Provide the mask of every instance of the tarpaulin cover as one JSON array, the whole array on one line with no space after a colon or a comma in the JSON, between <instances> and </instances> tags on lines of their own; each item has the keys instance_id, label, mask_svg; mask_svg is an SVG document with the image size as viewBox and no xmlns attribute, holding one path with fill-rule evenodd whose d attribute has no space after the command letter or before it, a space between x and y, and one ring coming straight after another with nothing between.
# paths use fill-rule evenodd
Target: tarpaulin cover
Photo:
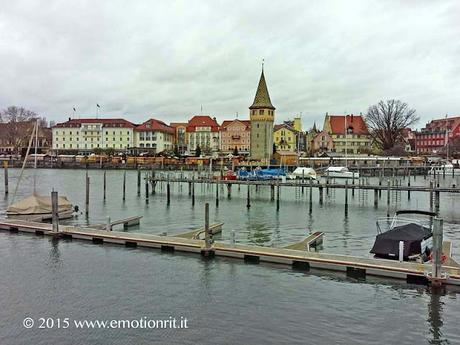
<instances>
[{"instance_id":1,"label":"tarpaulin cover","mask_svg":"<svg viewBox=\"0 0 460 345\"><path fill-rule=\"evenodd\" d=\"M395 227L387 232L377 235L374 245L370 252L379 256L399 256L399 242L404 240L404 249L403 253L404 257L417 254L421 254L421 241L428 238L432 235L431 230L418 224L412 223Z\"/></svg>"},{"instance_id":2,"label":"tarpaulin cover","mask_svg":"<svg viewBox=\"0 0 460 345\"><path fill-rule=\"evenodd\" d=\"M48 214L52 212L52 205L50 196L41 196L34 194L22 200L11 205L7 209L7 215L20 215L43 214ZM72 204L66 197L60 196L58 199L58 213L68 211L72 209Z\"/></svg>"}]
</instances>

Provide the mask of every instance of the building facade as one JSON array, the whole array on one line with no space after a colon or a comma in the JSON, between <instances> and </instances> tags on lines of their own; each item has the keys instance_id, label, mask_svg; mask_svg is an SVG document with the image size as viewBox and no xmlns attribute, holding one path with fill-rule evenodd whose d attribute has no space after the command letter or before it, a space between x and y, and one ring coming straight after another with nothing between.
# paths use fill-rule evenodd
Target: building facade
<instances>
[{"instance_id":1,"label":"building facade","mask_svg":"<svg viewBox=\"0 0 460 345\"><path fill-rule=\"evenodd\" d=\"M371 137L366 124L362 116L363 115L330 115L326 112L323 129L325 131L331 136L334 146L333 151L338 153L349 154L357 154L367 152L369 152L371 148Z\"/></svg>"},{"instance_id":2,"label":"building facade","mask_svg":"<svg viewBox=\"0 0 460 345\"><path fill-rule=\"evenodd\" d=\"M251 122L248 120L242 120L236 119L234 120L227 120L223 122L220 128L221 151L225 153L232 153L236 150L239 155L248 155L250 151L251 127Z\"/></svg>"},{"instance_id":3,"label":"building facade","mask_svg":"<svg viewBox=\"0 0 460 345\"><path fill-rule=\"evenodd\" d=\"M460 137L460 116L458 117L453 117L433 120L425 125L426 126L419 131L415 133L415 144L416 152L420 154L437 154L444 150L445 150L447 143L456 138Z\"/></svg>"},{"instance_id":4,"label":"building facade","mask_svg":"<svg viewBox=\"0 0 460 345\"><path fill-rule=\"evenodd\" d=\"M32 120L24 121L0 123L0 154L25 154L27 150L31 136L37 120L31 119ZM38 123L37 144L37 153L45 153L51 148L52 138L51 129L43 126L44 124L39 121ZM31 147L35 148L35 137Z\"/></svg>"},{"instance_id":5,"label":"building facade","mask_svg":"<svg viewBox=\"0 0 460 345\"><path fill-rule=\"evenodd\" d=\"M170 126L174 128L175 132L174 140L174 144L178 151L180 155L184 155L186 153L187 149L187 133L186 131L188 123L186 122L182 123L174 122L176 123L171 123Z\"/></svg>"},{"instance_id":6,"label":"building facade","mask_svg":"<svg viewBox=\"0 0 460 345\"><path fill-rule=\"evenodd\" d=\"M250 155L251 159L264 161L268 164L273 154L273 128L275 112L275 108L272 104L270 98L264 75L263 69L261 75L253 104L249 107L250 113L251 128L250 145Z\"/></svg>"},{"instance_id":7,"label":"building facade","mask_svg":"<svg viewBox=\"0 0 460 345\"><path fill-rule=\"evenodd\" d=\"M283 124L279 125L275 125L274 128L274 135L273 135L276 151L285 151L296 152L297 150L299 132L289 125L287 124Z\"/></svg>"},{"instance_id":8,"label":"building facade","mask_svg":"<svg viewBox=\"0 0 460 345\"><path fill-rule=\"evenodd\" d=\"M149 120L134 128L134 148L153 153L157 153L165 151L172 151L174 148L174 141L175 129L161 121L156 119L149 119Z\"/></svg>"},{"instance_id":9,"label":"building facade","mask_svg":"<svg viewBox=\"0 0 460 345\"><path fill-rule=\"evenodd\" d=\"M330 152L333 150L334 146L332 137L325 131L320 131L322 132L316 133L316 134L311 141L310 146L310 153L313 154L317 154L325 152Z\"/></svg>"},{"instance_id":10,"label":"building facade","mask_svg":"<svg viewBox=\"0 0 460 345\"><path fill-rule=\"evenodd\" d=\"M118 151L126 152L130 148L134 146L134 129L135 125L128 121L123 119L99 119L90 118L86 119L70 119L67 121L56 125L52 128L53 150L69 150L84 153L91 153L95 148L104 149L111 149Z\"/></svg>"},{"instance_id":11,"label":"building facade","mask_svg":"<svg viewBox=\"0 0 460 345\"><path fill-rule=\"evenodd\" d=\"M188 152L192 154L196 153L197 146L199 147L202 153L208 153L215 152L219 151L220 147L220 137L219 126L215 118L205 115L198 115L193 117L189 121L186 130L187 139L188 143L187 144Z\"/></svg>"}]
</instances>

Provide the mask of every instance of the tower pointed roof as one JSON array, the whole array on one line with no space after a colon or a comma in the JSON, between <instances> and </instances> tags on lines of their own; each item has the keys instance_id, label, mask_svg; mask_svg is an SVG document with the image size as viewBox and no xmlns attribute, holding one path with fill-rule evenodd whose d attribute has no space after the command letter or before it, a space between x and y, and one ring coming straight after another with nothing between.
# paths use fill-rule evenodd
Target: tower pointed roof
<instances>
[{"instance_id":1,"label":"tower pointed roof","mask_svg":"<svg viewBox=\"0 0 460 345\"><path fill-rule=\"evenodd\" d=\"M262 68L262 71L259 82L255 97L253 103L249 108L250 109L262 109L260 108L276 110L274 109L276 108L272 105L269 94L264 75L264 72Z\"/></svg>"}]
</instances>

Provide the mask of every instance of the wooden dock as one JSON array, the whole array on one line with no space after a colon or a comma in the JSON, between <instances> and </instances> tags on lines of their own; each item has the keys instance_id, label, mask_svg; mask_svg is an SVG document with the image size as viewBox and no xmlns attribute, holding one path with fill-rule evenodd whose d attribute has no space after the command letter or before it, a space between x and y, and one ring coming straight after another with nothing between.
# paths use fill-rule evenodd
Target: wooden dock
<instances>
[{"instance_id":1,"label":"wooden dock","mask_svg":"<svg viewBox=\"0 0 460 345\"><path fill-rule=\"evenodd\" d=\"M205 178L201 179L194 179L182 177L167 177L158 176L150 178L150 181L153 187L159 182L166 183L183 183L206 184L233 185L269 186L314 188L321 189L345 189L386 191L423 192L454 193L460 193L460 186L450 187L438 187L434 186L431 188L428 186L409 186L390 184L386 181L378 185L371 185L355 182L357 183L349 182L338 183L322 182L316 181L311 184L307 178L303 183L301 179L293 180L287 180L283 182L280 180L227 180L209 179ZM331 178L330 180L335 180Z\"/></svg>"},{"instance_id":2,"label":"wooden dock","mask_svg":"<svg viewBox=\"0 0 460 345\"><path fill-rule=\"evenodd\" d=\"M210 249L212 256L219 256L240 259L250 263L258 263L263 262L280 264L301 270L322 269L343 272L348 276L361 279L365 279L367 275L400 279L409 283L430 284L427 275L432 271L433 265L411 262L400 262L396 261L344 255L320 253L316 252L289 248L276 248L214 242ZM42 236L47 235L59 238L87 240L97 244L109 243L132 247L141 247L156 248L163 251L172 252L176 251L197 253L203 255L205 251L209 257L209 249L205 247L205 241L196 239L173 236L163 236L139 233L131 233L65 226L60 225L60 232L54 232L51 224L14 220L2 219L0 223L0 229L12 232L27 232ZM458 265L451 266L443 265L442 269L448 276L443 280L443 284L460 286L460 269ZM453 260L451 263L456 264Z\"/></svg>"}]
</instances>

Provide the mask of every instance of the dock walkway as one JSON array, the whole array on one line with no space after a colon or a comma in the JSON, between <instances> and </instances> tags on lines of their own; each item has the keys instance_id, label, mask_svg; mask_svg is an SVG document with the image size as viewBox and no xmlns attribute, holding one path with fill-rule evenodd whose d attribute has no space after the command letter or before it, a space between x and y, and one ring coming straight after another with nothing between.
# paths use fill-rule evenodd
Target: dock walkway
<instances>
[{"instance_id":1,"label":"dock walkway","mask_svg":"<svg viewBox=\"0 0 460 345\"><path fill-rule=\"evenodd\" d=\"M133 247L149 247L171 252L176 251L200 253L210 249L214 256L220 256L241 259L249 263L267 262L290 266L295 269L307 270L314 269L321 269L345 272L347 276L363 279L368 275L401 279L405 280L409 283L417 283L428 284L427 274L432 271L432 265L412 262L407 262L334 254L330 254L285 248L277 248L215 242L211 248L205 248L205 242L201 240L174 236L162 236L150 234L119 232L69 226L60 226L60 231L56 233L52 231L52 224L3 219L0 222L0 229L15 232L27 232L39 235L47 235L72 239L88 240L96 244L110 243ZM449 266L443 265L442 269L447 275L444 284L460 286L460 268L456 266Z\"/></svg>"}]
</instances>

